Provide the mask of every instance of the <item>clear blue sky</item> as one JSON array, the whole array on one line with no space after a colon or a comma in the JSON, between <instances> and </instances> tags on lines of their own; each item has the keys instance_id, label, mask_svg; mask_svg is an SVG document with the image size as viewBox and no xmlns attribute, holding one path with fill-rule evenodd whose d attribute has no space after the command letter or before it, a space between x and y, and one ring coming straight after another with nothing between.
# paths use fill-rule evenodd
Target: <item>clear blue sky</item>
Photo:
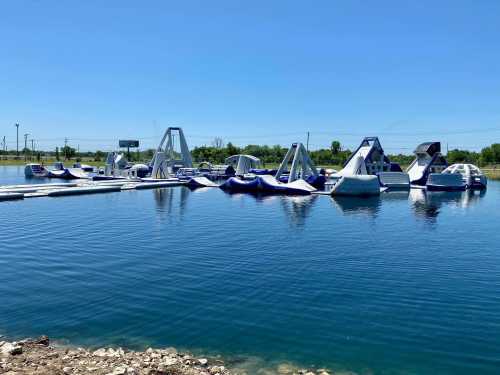
<instances>
[{"instance_id":1,"label":"clear blue sky","mask_svg":"<svg viewBox=\"0 0 500 375\"><path fill-rule=\"evenodd\" d=\"M420 141L439 140L450 145L478 149L500 139L500 1L445 0L437 1L254 1L15 1L0 2L0 137L6 134L9 147L15 147L15 122L21 123L21 133L29 132L42 148L53 148L68 137L72 146L80 145L80 149L112 149L120 138L141 139L143 147L156 145L164 129L170 125L183 126L191 146L210 143L215 135L239 145L250 143L287 144L293 141L305 141L305 132L310 131L312 148L327 146L334 138L353 148L366 135L378 135L388 152L411 151Z\"/></svg>"}]
</instances>

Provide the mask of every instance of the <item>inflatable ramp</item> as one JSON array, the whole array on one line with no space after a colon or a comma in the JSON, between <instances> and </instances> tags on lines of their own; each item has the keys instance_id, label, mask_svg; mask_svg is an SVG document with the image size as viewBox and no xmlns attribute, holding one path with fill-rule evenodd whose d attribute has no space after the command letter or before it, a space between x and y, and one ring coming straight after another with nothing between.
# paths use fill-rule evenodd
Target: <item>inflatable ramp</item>
<instances>
[{"instance_id":1,"label":"inflatable ramp","mask_svg":"<svg viewBox=\"0 0 500 375\"><path fill-rule=\"evenodd\" d=\"M61 170L49 170L48 175L49 178L57 178L69 180L74 179L90 179L89 175L84 172L80 169L74 168L65 168Z\"/></svg>"},{"instance_id":2,"label":"inflatable ramp","mask_svg":"<svg viewBox=\"0 0 500 375\"><path fill-rule=\"evenodd\" d=\"M231 177L223 183L220 187L224 190L234 192L259 192L259 182L258 177L252 180L243 180L239 178L235 177Z\"/></svg>"},{"instance_id":3,"label":"inflatable ramp","mask_svg":"<svg viewBox=\"0 0 500 375\"><path fill-rule=\"evenodd\" d=\"M315 188L302 179L298 179L292 182L285 183L279 182L275 177L267 175L257 177L258 181L259 179L261 189L265 192L272 193L279 193L295 195L305 195L310 194L317 189Z\"/></svg>"},{"instance_id":4,"label":"inflatable ramp","mask_svg":"<svg viewBox=\"0 0 500 375\"><path fill-rule=\"evenodd\" d=\"M205 177L199 176L201 177L193 177L188 180L187 185L190 187L219 187L219 185L217 184Z\"/></svg>"},{"instance_id":5,"label":"inflatable ramp","mask_svg":"<svg viewBox=\"0 0 500 375\"><path fill-rule=\"evenodd\" d=\"M398 166L392 165L389 159L385 154L378 137L365 137L357 148L347 160L342 170L337 173L337 176L366 174L373 175L382 172L392 171L394 167L397 169ZM364 163L359 163L361 159Z\"/></svg>"},{"instance_id":6,"label":"inflatable ramp","mask_svg":"<svg viewBox=\"0 0 500 375\"><path fill-rule=\"evenodd\" d=\"M440 142L426 142L417 146L414 152L416 156L415 160L411 163L406 172L408 173L411 184L425 186L430 173L441 173L448 165L446 160L441 153L441 147Z\"/></svg>"},{"instance_id":7,"label":"inflatable ramp","mask_svg":"<svg viewBox=\"0 0 500 375\"><path fill-rule=\"evenodd\" d=\"M236 192L267 193L270 194L298 195L308 195L315 191L316 189L303 180L299 180L289 183L282 183L272 176L264 175L266 176L258 176L253 180L244 180L234 177L229 179L219 187L227 191Z\"/></svg>"}]
</instances>

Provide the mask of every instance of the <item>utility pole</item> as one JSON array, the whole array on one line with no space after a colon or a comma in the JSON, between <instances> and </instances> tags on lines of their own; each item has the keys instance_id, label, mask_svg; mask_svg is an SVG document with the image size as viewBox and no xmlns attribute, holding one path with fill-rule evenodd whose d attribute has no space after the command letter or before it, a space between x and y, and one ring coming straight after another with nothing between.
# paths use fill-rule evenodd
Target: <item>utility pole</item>
<instances>
[{"instance_id":1,"label":"utility pole","mask_svg":"<svg viewBox=\"0 0 500 375\"><path fill-rule=\"evenodd\" d=\"M27 138L29 134L30 133L26 133L24 134L25 144L24 150L25 162L27 158Z\"/></svg>"},{"instance_id":2,"label":"utility pole","mask_svg":"<svg viewBox=\"0 0 500 375\"><path fill-rule=\"evenodd\" d=\"M307 135L307 140L306 147L306 151L309 151L309 143L310 133L308 130Z\"/></svg>"},{"instance_id":3,"label":"utility pole","mask_svg":"<svg viewBox=\"0 0 500 375\"><path fill-rule=\"evenodd\" d=\"M16 128L16 135L17 133L16 140L17 138L16 147L16 156L19 156L19 123L17 123L15 124Z\"/></svg>"},{"instance_id":4,"label":"utility pole","mask_svg":"<svg viewBox=\"0 0 500 375\"><path fill-rule=\"evenodd\" d=\"M65 145L64 150L65 160L68 160L67 153L67 147L68 139L66 136L65 141Z\"/></svg>"}]
</instances>

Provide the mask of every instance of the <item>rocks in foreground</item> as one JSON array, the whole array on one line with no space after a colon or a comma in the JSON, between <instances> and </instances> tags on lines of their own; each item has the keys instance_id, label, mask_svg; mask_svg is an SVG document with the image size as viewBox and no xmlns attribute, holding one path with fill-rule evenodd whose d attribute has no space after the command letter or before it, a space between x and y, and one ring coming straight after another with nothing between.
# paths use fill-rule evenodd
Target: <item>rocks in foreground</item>
<instances>
[{"instance_id":1,"label":"rocks in foreground","mask_svg":"<svg viewBox=\"0 0 500 375\"><path fill-rule=\"evenodd\" d=\"M157 349L150 348L144 351L132 351L119 348L102 348L95 350L51 345L48 336L43 336L37 339L27 339L15 342L3 341L0 335L0 375L81 375L85 374L96 375L246 375L250 374L265 375L357 375L351 372L332 373L325 369L304 369L289 363L283 363L274 368L267 367L248 369L233 367L229 371L220 358L197 358L187 353L178 353L175 348Z\"/></svg>"},{"instance_id":2,"label":"rocks in foreground","mask_svg":"<svg viewBox=\"0 0 500 375\"><path fill-rule=\"evenodd\" d=\"M16 342L0 341L0 374L10 375L33 374L50 374L61 375L76 374L111 375L231 375L220 360L211 360L204 358L196 358L188 354L178 353L174 348L160 349L154 349L150 348L145 351L130 351L119 348L102 348L94 351L81 348L67 348L50 345L48 337L44 336L37 339L28 339Z\"/></svg>"}]
</instances>

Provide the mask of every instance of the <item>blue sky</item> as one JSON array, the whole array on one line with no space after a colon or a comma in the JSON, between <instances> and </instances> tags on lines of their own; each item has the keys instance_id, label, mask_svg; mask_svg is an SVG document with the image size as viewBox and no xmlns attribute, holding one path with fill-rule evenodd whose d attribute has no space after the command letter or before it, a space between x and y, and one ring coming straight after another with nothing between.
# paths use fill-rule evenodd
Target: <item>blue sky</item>
<instances>
[{"instance_id":1,"label":"blue sky","mask_svg":"<svg viewBox=\"0 0 500 375\"><path fill-rule=\"evenodd\" d=\"M348 147L355 147L364 135L379 135L383 146L390 152L410 152L421 141L439 140L451 147L478 149L500 139L500 1L333 1L18 1L0 2L0 137L5 135L10 148L15 147L15 122L21 123L21 133L29 132L41 148L52 149L67 137L71 145L86 149L113 149L119 138L141 139L143 148L157 145L164 129L170 125L183 126L190 145L210 144L215 135L239 145L251 143L282 144L305 140L306 132L311 131L311 148L325 147L335 138Z\"/></svg>"}]
</instances>

